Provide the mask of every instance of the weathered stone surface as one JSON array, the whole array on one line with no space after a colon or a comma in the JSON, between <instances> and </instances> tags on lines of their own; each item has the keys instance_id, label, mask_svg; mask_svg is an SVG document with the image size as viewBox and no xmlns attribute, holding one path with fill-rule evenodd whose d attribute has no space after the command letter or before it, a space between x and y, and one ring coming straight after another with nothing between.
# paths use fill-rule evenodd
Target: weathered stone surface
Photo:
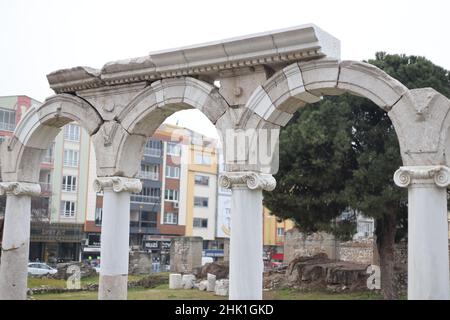
<instances>
[{"instance_id":1,"label":"weathered stone surface","mask_svg":"<svg viewBox=\"0 0 450 320\"><path fill-rule=\"evenodd\" d=\"M341 242L339 248L339 257L341 261L345 261L366 264L373 264L373 239L367 239L369 240L357 241Z\"/></svg>"},{"instance_id":2,"label":"weathered stone surface","mask_svg":"<svg viewBox=\"0 0 450 320\"><path fill-rule=\"evenodd\" d=\"M207 291L211 291L211 292L215 290L217 276L213 274L208 273L207 276Z\"/></svg>"},{"instance_id":3,"label":"weathered stone surface","mask_svg":"<svg viewBox=\"0 0 450 320\"><path fill-rule=\"evenodd\" d=\"M386 74L385 72L370 64L361 62L351 61L342 61L340 65L340 72L338 84L338 88L349 92L353 94L365 97L371 100L381 108L386 111L390 110L402 96L408 92L408 89L402 84L395 79Z\"/></svg>"},{"instance_id":4,"label":"weathered stone surface","mask_svg":"<svg viewBox=\"0 0 450 320\"><path fill-rule=\"evenodd\" d=\"M150 274L152 270L152 254L148 252L142 251L131 251L129 257L129 274Z\"/></svg>"},{"instance_id":5,"label":"weathered stone surface","mask_svg":"<svg viewBox=\"0 0 450 320\"><path fill-rule=\"evenodd\" d=\"M331 260L327 258L326 254L321 253L311 257L302 257L294 259L289 265L285 275L289 286L301 289L319 289L336 288L347 288L350 290L363 290L367 289L367 279L369 275L366 272L368 264L358 264Z\"/></svg>"},{"instance_id":6,"label":"weathered stone surface","mask_svg":"<svg viewBox=\"0 0 450 320\"><path fill-rule=\"evenodd\" d=\"M181 289L182 287L182 275L180 274L170 274L169 279L169 289Z\"/></svg>"},{"instance_id":7,"label":"weathered stone surface","mask_svg":"<svg viewBox=\"0 0 450 320\"><path fill-rule=\"evenodd\" d=\"M96 149L97 176L102 177L115 176L134 177L138 174L141 158L141 154L147 140L146 136L138 135L131 135L118 123L114 121L104 123L97 133L93 137L93 142Z\"/></svg>"},{"instance_id":8,"label":"weathered stone surface","mask_svg":"<svg viewBox=\"0 0 450 320\"><path fill-rule=\"evenodd\" d=\"M202 237L176 237L172 239L170 254L171 258L170 263L171 263L170 268L171 272L186 273L191 273L197 268L201 266L202 249L203 241Z\"/></svg>"},{"instance_id":9,"label":"weathered stone surface","mask_svg":"<svg viewBox=\"0 0 450 320\"><path fill-rule=\"evenodd\" d=\"M214 275L219 279L228 278L229 270L229 264L228 260L223 262L218 262L208 263L201 267L201 268L198 273L198 277L204 279L206 279L208 274L210 274Z\"/></svg>"},{"instance_id":10,"label":"weathered stone surface","mask_svg":"<svg viewBox=\"0 0 450 320\"><path fill-rule=\"evenodd\" d=\"M208 285L208 280L202 280L198 285L198 289L201 291L207 291Z\"/></svg>"},{"instance_id":11,"label":"weathered stone surface","mask_svg":"<svg viewBox=\"0 0 450 320\"><path fill-rule=\"evenodd\" d=\"M215 291L215 295L220 296L228 296L229 288L229 280L225 279L221 279L223 280L217 280L216 283L214 293Z\"/></svg>"},{"instance_id":12,"label":"weathered stone surface","mask_svg":"<svg viewBox=\"0 0 450 320\"><path fill-rule=\"evenodd\" d=\"M96 270L91 266L87 264L80 262L79 262L73 261L75 262L61 263L57 264L56 269L59 271L54 275L51 277L58 279L62 279L66 280L72 275L71 273L67 273L68 268L71 266L76 266L80 268L80 274L81 278L96 276L97 274Z\"/></svg>"},{"instance_id":13,"label":"weathered stone surface","mask_svg":"<svg viewBox=\"0 0 450 320\"><path fill-rule=\"evenodd\" d=\"M185 289L193 289L194 287L195 282L196 278L194 275L190 274L186 275L183 275L182 278L182 287Z\"/></svg>"},{"instance_id":14,"label":"weathered stone surface","mask_svg":"<svg viewBox=\"0 0 450 320\"><path fill-rule=\"evenodd\" d=\"M127 284L128 274L118 275L104 275L100 274L99 287L99 300L127 300Z\"/></svg>"},{"instance_id":15,"label":"weathered stone surface","mask_svg":"<svg viewBox=\"0 0 450 320\"><path fill-rule=\"evenodd\" d=\"M285 232L284 253L284 262L288 263L297 257L308 257L313 256L319 253L325 253L330 259L334 260L339 258L339 242L331 235L323 232L306 235L300 232L296 229L292 229Z\"/></svg>"},{"instance_id":16,"label":"weathered stone surface","mask_svg":"<svg viewBox=\"0 0 450 320\"><path fill-rule=\"evenodd\" d=\"M450 165L449 149L450 147L450 138L448 130L450 126L450 118L448 115L450 108L450 100L433 89L429 88L411 90L406 94L402 98L392 109L388 114L395 128L399 142L404 167L405 166L411 166L438 165L443 164Z\"/></svg>"}]
</instances>

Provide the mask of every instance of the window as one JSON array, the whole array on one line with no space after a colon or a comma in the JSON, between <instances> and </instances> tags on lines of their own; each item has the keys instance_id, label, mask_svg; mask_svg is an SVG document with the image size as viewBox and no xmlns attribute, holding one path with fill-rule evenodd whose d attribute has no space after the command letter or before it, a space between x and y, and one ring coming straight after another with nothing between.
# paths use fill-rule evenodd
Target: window
<instances>
[{"instance_id":1,"label":"window","mask_svg":"<svg viewBox=\"0 0 450 320\"><path fill-rule=\"evenodd\" d=\"M159 165L147 164L141 164L141 170L139 174L139 177L143 179L153 180L155 181L159 180Z\"/></svg>"},{"instance_id":2,"label":"window","mask_svg":"<svg viewBox=\"0 0 450 320\"><path fill-rule=\"evenodd\" d=\"M69 124L65 126L64 127L64 138L65 140L74 141L80 141L80 126L79 126L75 124Z\"/></svg>"},{"instance_id":3,"label":"window","mask_svg":"<svg viewBox=\"0 0 450 320\"><path fill-rule=\"evenodd\" d=\"M179 167L167 166L166 167L166 177L168 178L179 179L180 177L180 169Z\"/></svg>"},{"instance_id":4,"label":"window","mask_svg":"<svg viewBox=\"0 0 450 320\"><path fill-rule=\"evenodd\" d=\"M155 188L143 187L140 193L138 194L132 194L131 197L131 202L146 203L159 203L160 201L160 190L159 188Z\"/></svg>"},{"instance_id":5,"label":"window","mask_svg":"<svg viewBox=\"0 0 450 320\"><path fill-rule=\"evenodd\" d=\"M77 188L77 177L73 176L63 176L62 189L63 191L70 192L75 192Z\"/></svg>"},{"instance_id":6,"label":"window","mask_svg":"<svg viewBox=\"0 0 450 320\"><path fill-rule=\"evenodd\" d=\"M43 160L43 163L52 163L53 161L53 144L51 147L47 149L46 153Z\"/></svg>"},{"instance_id":7,"label":"window","mask_svg":"<svg viewBox=\"0 0 450 320\"><path fill-rule=\"evenodd\" d=\"M144 151L144 155L149 156L156 157L160 157L161 155L161 141L156 141L150 140L146 143Z\"/></svg>"},{"instance_id":8,"label":"window","mask_svg":"<svg viewBox=\"0 0 450 320\"><path fill-rule=\"evenodd\" d=\"M196 175L195 176L195 184L198 185L208 186L209 184L209 178L208 176Z\"/></svg>"},{"instance_id":9,"label":"window","mask_svg":"<svg viewBox=\"0 0 450 320\"><path fill-rule=\"evenodd\" d=\"M193 221L193 227L198 228L207 228L208 226L208 219L200 218L194 218Z\"/></svg>"},{"instance_id":10,"label":"window","mask_svg":"<svg viewBox=\"0 0 450 320\"><path fill-rule=\"evenodd\" d=\"M179 144L177 143L168 142L167 145L167 154L170 155L176 156L180 156L181 152L181 148Z\"/></svg>"},{"instance_id":11,"label":"window","mask_svg":"<svg viewBox=\"0 0 450 320\"><path fill-rule=\"evenodd\" d=\"M201 152L196 152L195 155L195 164L206 165L211 165L211 157L209 154L205 154Z\"/></svg>"},{"instance_id":12,"label":"window","mask_svg":"<svg viewBox=\"0 0 450 320\"><path fill-rule=\"evenodd\" d=\"M102 222L102 208L98 208L98 206L95 210L95 222L96 226L101 226Z\"/></svg>"},{"instance_id":13,"label":"window","mask_svg":"<svg viewBox=\"0 0 450 320\"><path fill-rule=\"evenodd\" d=\"M157 212L143 211L141 213L141 227L146 228L156 228L157 226Z\"/></svg>"},{"instance_id":14,"label":"window","mask_svg":"<svg viewBox=\"0 0 450 320\"><path fill-rule=\"evenodd\" d=\"M169 213L164 213L164 224L170 224L174 225L178 224L178 215L177 213L167 212Z\"/></svg>"},{"instance_id":15,"label":"window","mask_svg":"<svg viewBox=\"0 0 450 320\"><path fill-rule=\"evenodd\" d=\"M194 206L197 207L208 207L208 201L209 199L205 197L194 197Z\"/></svg>"},{"instance_id":16,"label":"window","mask_svg":"<svg viewBox=\"0 0 450 320\"><path fill-rule=\"evenodd\" d=\"M75 202L71 201L62 201L61 204L61 216L68 218L75 217Z\"/></svg>"},{"instance_id":17,"label":"window","mask_svg":"<svg viewBox=\"0 0 450 320\"><path fill-rule=\"evenodd\" d=\"M284 236L284 228L277 228L277 236L280 237Z\"/></svg>"},{"instance_id":18,"label":"window","mask_svg":"<svg viewBox=\"0 0 450 320\"><path fill-rule=\"evenodd\" d=\"M78 166L79 158L79 152L75 150L71 150L67 149L65 150L64 151L64 165L67 166L72 167L76 167Z\"/></svg>"},{"instance_id":19,"label":"window","mask_svg":"<svg viewBox=\"0 0 450 320\"><path fill-rule=\"evenodd\" d=\"M15 111L11 110L0 109L0 130L13 132L15 129L15 118L16 116Z\"/></svg>"},{"instance_id":20,"label":"window","mask_svg":"<svg viewBox=\"0 0 450 320\"><path fill-rule=\"evenodd\" d=\"M174 190L166 189L165 192L165 200L177 202L179 201L179 194L178 190Z\"/></svg>"}]
</instances>

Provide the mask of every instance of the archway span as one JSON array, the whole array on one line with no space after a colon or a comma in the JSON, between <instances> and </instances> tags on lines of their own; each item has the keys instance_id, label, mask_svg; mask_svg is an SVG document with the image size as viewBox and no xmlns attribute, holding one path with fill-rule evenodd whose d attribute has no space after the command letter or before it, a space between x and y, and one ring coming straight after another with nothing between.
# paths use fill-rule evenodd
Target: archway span
<instances>
[{"instance_id":1,"label":"archway span","mask_svg":"<svg viewBox=\"0 0 450 320\"><path fill-rule=\"evenodd\" d=\"M104 123L101 129L94 137L94 143L105 152L105 156L100 156L97 165L98 176L116 176L135 177L139 170L139 166L147 140L169 116L178 111L189 109L196 109L200 111L214 124L228 109L228 104L219 93L217 88L205 82L189 77L183 77L159 80L153 83L136 96L113 121Z\"/></svg>"},{"instance_id":2,"label":"archway span","mask_svg":"<svg viewBox=\"0 0 450 320\"><path fill-rule=\"evenodd\" d=\"M95 109L88 103L82 99L68 94L60 94L47 99L44 104L38 107L31 107L19 123L15 130L13 136L1 144L1 162L2 180L7 181L30 182L38 182L39 172L38 168L46 151L60 131L60 128L66 124L75 121L88 131L89 135L94 134L100 127L103 121Z\"/></svg>"},{"instance_id":3,"label":"archway span","mask_svg":"<svg viewBox=\"0 0 450 320\"><path fill-rule=\"evenodd\" d=\"M347 93L368 98L385 111L389 111L408 91L406 87L383 71L367 63L352 61L341 61L324 59L303 63L294 63L279 71L255 90L247 103L246 108L259 116L264 120L280 126L285 126L292 117L293 113L306 104L318 102L324 95L338 95ZM246 119L241 119L243 126L247 128Z\"/></svg>"},{"instance_id":4,"label":"archway span","mask_svg":"<svg viewBox=\"0 0 450 320\"><path fill-rule=\"evenodd\" d=\"M279 71L255 90L247 103L239 121L240 129L282 127L287 124L297 110L309 103L319 102L325 95L338 95L346 93L367 98L387 112L395 128L399 142L402 158L404 165L423 165L448 164L445 154L448 137L448 129L450 104L449 100L434 90L429 88L410 90L398 81L376 67L367 63L352 61L341 61L324 59L302 63L294 63Z\"/></svg>"}]
</instances>

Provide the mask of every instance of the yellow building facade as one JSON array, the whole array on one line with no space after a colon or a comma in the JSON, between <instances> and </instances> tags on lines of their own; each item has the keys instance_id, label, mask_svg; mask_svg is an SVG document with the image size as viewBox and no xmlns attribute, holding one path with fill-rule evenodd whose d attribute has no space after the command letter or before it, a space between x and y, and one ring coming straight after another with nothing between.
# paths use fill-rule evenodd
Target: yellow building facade
<instances>
[{"instance_id":1,"label":"yellow building facade","mask_svg":"<svg viewBox=\"0 0 450 320\"><path fill-rule=\"evenodd\" d=\"M216 144L216 140L207 140L203 138L199 141L193 140L189 147L187 170L186 210L186 236L197 236L201 237L205 240L215 240L215 235L217 200L217 187L218 165Z\"/></svg>"},{"instance_id":2,"label":"yellow building facade","mask_svg":"<svg viewBox=\"0 0 450 320\"><path fill-rule=\"evenodd\" d=\"M283 220L280 222L278 217L270 214L270 210L265 207L263 209L263 231L264 229L263 242L264 246L284 246L284 236L285 232L295 227L295 223L291 220Z\"/></svg>"}]
</instances>

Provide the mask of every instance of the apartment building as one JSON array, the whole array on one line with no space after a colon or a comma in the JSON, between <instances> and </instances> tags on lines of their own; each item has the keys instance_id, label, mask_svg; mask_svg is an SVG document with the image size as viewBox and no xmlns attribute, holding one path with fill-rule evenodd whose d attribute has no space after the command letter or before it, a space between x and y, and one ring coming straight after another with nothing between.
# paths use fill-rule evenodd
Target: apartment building
<instances>
[{"instance_id":1,"label":"apartment building","mask_svg":"<svg viewBox=\"0 0 450 320\"><path fill-rule=\"evenodd\" d=\"M202 237L204 250L213 249L218 247L216 236L217 189L218 171L217 145L215 139L208 139L191 131L191 142L189 146L189 157L187 187L187 216L186 235Z\"/></svg>"},{"instance_id":2,"label":"apartment building","mask_svg":"<svg viewBox=\"0 0 450 320\"><path fill-rule=\"evenodd\" d=\"M182 159L186 157L183 145L188 145L188 140L184 139L188 133L186 129L164 123L149 139L145 146L139 172L137 177L142 181L143 188L139 194L132 194L130 198L130 245L133 249L151 251L156 259L168 264L171 238L175 236L184 236L186 229L186 202L180 200L186 198L186 172L187 164ZM86 234L86 240L83 250L83 259L98 259L100 255L100 239L103 198L103 194L96 194L93 188L93 183L96 176L95 154L92 145L89 159L88 190L88 206L84 230Z\"/></svg>"},{"instance_id":3,"label":"apartment building","mask_svg":"<svg viewBox=\"0 0 450 320\"><path fill-rule=\"evenodd\" d=\"M282 220L275 216L271 214L270 210L263 206L263 235L264 255L264 259L266 263L275 262L282 262L284 258L284 248L285 232L295 227L294 221L290 220Z\"/></svg>"}]
</instances>

